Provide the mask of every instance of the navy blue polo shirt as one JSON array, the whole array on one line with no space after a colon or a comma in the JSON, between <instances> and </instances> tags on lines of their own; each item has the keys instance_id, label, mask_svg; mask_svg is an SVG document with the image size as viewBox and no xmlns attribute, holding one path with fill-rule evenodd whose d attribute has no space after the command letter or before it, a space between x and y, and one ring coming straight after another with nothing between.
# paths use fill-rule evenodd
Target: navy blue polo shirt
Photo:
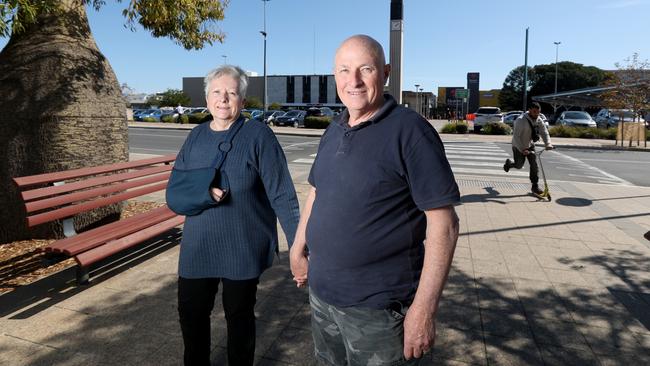
<instances>
[{"instance_id":1,"label":"navy blue polo shirt","mask_svg":"<svg viewBox=\"0 0 650 366\"><path fill-rule=\"evenodd\" d=\"M340 307L357 306L384 309L394 302L411 303L418 285L423 263L426 222L424 211L459 203L459 191L438 134L430 124L414 111L397 105L391 96L385 94L385 103L372 119L349 128L347 110L332 122L323 135L308 181L316 190L316 196L307 226L307 243L310 251L309 280L311 291L327 303Z\"/></svg>"}]
</instances>

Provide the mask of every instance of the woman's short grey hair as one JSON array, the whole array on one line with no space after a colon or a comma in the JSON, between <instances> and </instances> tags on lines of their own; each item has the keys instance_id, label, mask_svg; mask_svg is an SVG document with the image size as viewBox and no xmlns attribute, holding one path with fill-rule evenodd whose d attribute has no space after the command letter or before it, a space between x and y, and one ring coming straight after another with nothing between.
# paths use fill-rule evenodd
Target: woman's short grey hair
<instances>
[{"instance_id":1,"label":"woman's short grey hair","mask_svg":"<svg viewBox=\"0 0 650 366\"><path fill-rule=\"evenodd\" d=\"M241 98L245 98L247 90L248 82L248 77L245 73L240 67L232 65L223 65L214 69L207 74L204 79L204 91L207 98L208 92L208 89L211 81L214 79L225 75L230 76L239 81L238 84L238 91Z\"/></svg>"}]
</instances>

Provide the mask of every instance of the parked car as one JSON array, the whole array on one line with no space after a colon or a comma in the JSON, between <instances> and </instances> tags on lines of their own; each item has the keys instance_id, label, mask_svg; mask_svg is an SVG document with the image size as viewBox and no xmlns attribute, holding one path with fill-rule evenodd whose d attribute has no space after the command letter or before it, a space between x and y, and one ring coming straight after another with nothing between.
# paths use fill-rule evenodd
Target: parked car
<instances>
[{"instance_id":1,"label":"parked car","mask_svg":"<svg viewBox=\"0 0 650 366\"><path fill-rule=\"evenodd\" d=\"M514 121L522 114L506 114L503 118L503 123L505 123L509 125L511 127L513 127L514 123Z\"/></svg>"},{"instance_id":2,"label":"parked car","mask_svg":"<svg viewBox=\"0 0 650 366\"><path fill-rule=\"evenodd\" d=\"M306 116L323 117L332 117L334 116L334 112L328 107L321 107L319 108L315 107L311 107L313 108L309 108L306 112L307 112Z\"/></svg>"},{"instance_id":3,"label":"parked car","mask_svg":"<svg viewBox=\"0 0 650 366\"><path fill-rule=\"evenodd\" d=\"M304 120L307 112L300 110L292 110L287 112L283 115L275 118L273 121L273 125L278 126L292 126L297 128L300 127L304 127Z\"/></svg>"},{"instance_id":4,"label":"parked car","mask_svg":"<svg viewBox=\"0 0 650 366\"><path fill-rule=\"evenodd\" d=\"M133 112L133 120L136 121L142 121L142 117L144 114L148 114L153 112L156 110L154 109L141 109L143 110L138 110Z\"/></svg>"},{"instance_id":5,"label":"parked car","mask_svg":"<svg viewBox=\"0 0 650 366\"><path fill-rule=\"evenodd\" d=\"M556 123L563 126L586 127L596 127L596 123L588 113L583 111L566 111L561 113Z\"/></svg>"},{"instance_id":6,"label":"parked car","mask_svg":"<svg viewBox=\"0 0 650 366\"><path fill-rule=\"evenodd\" d=\"M153 109L139 115L140 120L144 120L146 118L152 118L156 121L161 121L161 118L166 115L173 115L175 111L171 110L170 110Z\"/></svg>"},{"instance_id":7,"label":"parked car","mask_svg":"<svg viewBox=\"0 0 650 366\"><path fill-rule=\"evenodd\" d=\"M270 110L265 113L265 115L263 121L267 124L273 125L272 124L274 120L274 119L280 116L285 114L285 112L284 111L276 110Z\"/></svg>"},{"instance_id":8,"label":"parked car","mask_svg":"<svg viewBox=\"0 0 650 366\"><path fill-rule=\"evenodd\" d=\"M482 129L482 127L489 123L503 122L503 116L499 107L480 107L475 114L474 125L474 132L477 133Z\"/></svg>"},{"instance_id":9,"label":"parked car","mask_svg":"<svg viewBox=\"0 0 650 366\"><path fill-rule=\"evenodd\" d=\"M639 116L636 116L633 111L626 109L611 109L604 108L597 113L595 117L595 122L599 128L605 128L616 127L621 120L625 122L645 122L647 128L648 125L645 119Z\"/></svg>"}]
</instances>

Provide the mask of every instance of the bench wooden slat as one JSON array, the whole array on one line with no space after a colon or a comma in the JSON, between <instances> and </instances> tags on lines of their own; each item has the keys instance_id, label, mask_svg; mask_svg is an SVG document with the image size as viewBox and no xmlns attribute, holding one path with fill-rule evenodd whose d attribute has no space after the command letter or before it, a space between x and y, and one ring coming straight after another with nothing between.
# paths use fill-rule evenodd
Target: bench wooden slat
<instances>
[{"instance_id":1,"label":"bench wooden slat","mask_svg":"<svg viewBox=\"0 0 650 366\"><path fill-rule=\"evenodd\" d=\"M71 203L86 200L91 198L105 196L112 193L122 192L132 188L139 187L162 181L166 181L172 173L168 172L167 173L151 176L145 178L104 186L97 188L76 192L54 197L26 203L25 206L27 212L30 213Z\"/></svg>"},{"instance_id":2,"label":"bench wooden slat","mask_svg":"<svg viewBox=\"0 0 650 366\"><path fill-rule=\"evenodd\" d=\"M109 164L101 166L76 169L59 172L55 172L29 176L12 178L18 187L22 188L34 185L62 181L70 179L122 170L163 163L168 163L175 160L176 154L162 156L148 159L144 159L121 163Z\"/></svg>"},{"instance_id":3,"label":"bench wooden slat","mask_svg":"<svg viewBox=\"0 0 650 366\"><path fill-rule=\"evenodd\" d=\"M27 217L27 224L29 228L40 224L58 219L72 216L78 213L87 211L129 199L165 189L167 185L166 180L165 182L117 194L107 197L87 202L72 205Z\"/></svg>"},{"instance_id":4,"label":"bench wooden slat","mask_svg":"<svg viewBox=\"0 0 650 366\"><path fill-rule=\"evenodd\" d=\"M51 186L23 191L21 195L24 201L29 201L37 199L61 194L91 187L101 185L127 180L160 173L167 171L171 171L172 167L171 165L165 165L161 166L155 166L150 168L140 169L135 171L92 178L80 181L72 182L57 186Z\"/></svg>"},{"instance_id":5,"label":"bench wooden slat","mask_svg":"<svg viewBox=\"0 0 650 366\"><path fill-rule=\"evenodd\" d=\"M81 252L132 233L175 216L175 214L165 206L156 209L135 215L128 218L107 224L77 235L59 240L43 248L47 252L60 253L73 256Z\"/></svg>"},{"instance_id":6,"label":"bench wooden slat","mask_svg":"<svg viewBox=\"0 0 650 366\"><path fill-rule=\"evenodd\" d=\"M75 259L80 266L86 267L96 262L146 240L150 239L171 229L184 223L186 217L182 216L176 216L170 219L116 240L111 241L105 244L76 255Z\"/></svg>"}]
</instances>

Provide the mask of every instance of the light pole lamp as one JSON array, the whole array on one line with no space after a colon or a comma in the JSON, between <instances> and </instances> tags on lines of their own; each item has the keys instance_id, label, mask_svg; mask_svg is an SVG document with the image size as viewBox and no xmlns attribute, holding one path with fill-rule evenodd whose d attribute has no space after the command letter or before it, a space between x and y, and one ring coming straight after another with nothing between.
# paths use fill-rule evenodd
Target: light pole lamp
<instances>
[{"instance_id":1,"label":"light pole lamp","mask_svg":"<svg viewBox=\"0 0 650 366\"><path fill-rule=\"evenodd\" d=\"M264 39L263 54L263 76L264 74L263 81L263 110L265 114L267 111L267 75L266 52L267 54L266 47L267 36L266 27L266 3L271 0L261 0L264 4L263 28L263 31L260 31Z\"/></svg>"},{"instance_id":2,"label":"light pole lamp","mask_svg":"<svg viewBox=\"0 0 650 366\"><path fill-rule=\"evenodd\" d=\"M418 91L420 84L414 84L415 88L415 97L416 95L415 109L416 113L418 110L419 99L418 96Z\"/></svg>"},{"instance_id":3,"label":"light pole lamp","mask_svg":"<svg viewBox=\"0 0 650 366\"><path fill-rule=\"evenodd\" d=\"M559 42L554 42L554 43L556 47L556 51L555 70L554 93L557 94L557 87L558 67L558 53L559 45L562 43L558 41ZM555 101L557 97L556 94L554 97L553 109L554 107L554 114L553 118L555 118L555 116L557 108L557 104Z\"/></svg>"}]
</instances>

